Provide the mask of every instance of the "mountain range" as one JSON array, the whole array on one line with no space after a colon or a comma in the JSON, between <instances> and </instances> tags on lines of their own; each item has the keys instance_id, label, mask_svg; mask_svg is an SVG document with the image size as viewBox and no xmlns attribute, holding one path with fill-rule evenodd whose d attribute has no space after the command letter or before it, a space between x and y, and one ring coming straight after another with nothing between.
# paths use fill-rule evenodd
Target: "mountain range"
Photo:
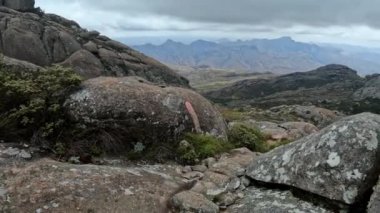
<instances>
[{"instance_id":1,"label":"mountain range","mask_svg":"<svg viewBox=\"0 0 380 213\"><path fill-rule=\"evenodd\" d=\"M356 70L362 75L376 73L380 71L380 50L362 47L342 45L320 44L307 43L295 41L290 37L282 37L277 39L255 39L243 41L242 40L232 41L226 39L217 41L198 40L188 44L175 41L169 40L160 45L147 44L132 46L137 50L162 62L170 66L182 66L196 68L226 69L230 70L250 72L270 72L280 74L310 70L329 64L344 64Z\"/></svg>"}]
</instances>

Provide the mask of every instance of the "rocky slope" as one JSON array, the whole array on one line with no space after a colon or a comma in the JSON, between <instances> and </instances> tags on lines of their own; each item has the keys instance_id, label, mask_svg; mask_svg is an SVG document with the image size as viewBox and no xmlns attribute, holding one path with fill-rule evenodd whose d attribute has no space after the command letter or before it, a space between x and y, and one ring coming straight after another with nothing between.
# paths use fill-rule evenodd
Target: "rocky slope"
<instances>
[{"instance_id":1,"label":"rocky slope","mask_svg":"<svg viewBox=\"0 0 380 213\"><path fill-rule=\"evenodd\" d=\"M363 87L366 80L357 75L357 72L345 66L339 65L328 65L309 72L298 73L294 73L268 79L245 80L238 82L231 86L226 87L219 90L209 92L204 95L217 102L224 103L228 105L236 105L271 106L275 106L285 104L311 104L325 106L336 106L346 101L351 100L352 95L359 89Z\"/></svg>"},{"instance_id":2,"label":"rocky slope","mask_svg":"<svg viewBox=\"0 0 380 213\"><path fill-rule=\"evenodd\" d=\"M3 1L0 7L0 52L6 56L20 60L27 61L39 66L48 66L54 64L59 64L71 67L78 73L86 78L91 78L103 75L110 76L126 76L137 75L153 82L162 83L188 87L188 81L174 72L169 68L161 63L138 52L121 43L112 40L95 31L88 31L82 28L75 22L53 14L45 14L38 9L34 9L34 0L13 0L11 1Z\"/></svg>"}]
</instances>

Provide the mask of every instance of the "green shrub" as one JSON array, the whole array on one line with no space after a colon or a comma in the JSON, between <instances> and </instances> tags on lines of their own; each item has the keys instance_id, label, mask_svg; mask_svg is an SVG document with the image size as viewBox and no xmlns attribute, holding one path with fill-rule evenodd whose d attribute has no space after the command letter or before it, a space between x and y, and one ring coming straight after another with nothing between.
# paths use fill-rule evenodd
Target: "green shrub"
<instances>
[{"instance_id":1,"label":"green shrub","mask_svg":"<svg viewBox=\"0 0 380 213\"><path fill-rule=\"evenodd\" d=\"M81 78L70 69L63 68L59 66L55 66L45 69L34 71L16 70L5 67L0 60L0 138L6 140L10 138L14 140L15 138L27 140L32 139L41 138L45 139L59 134L58 130L62 129L66 122L66 119L63 104L69 93L81 83Z\"/></svg>"},{"instance_id":2,"label":"green shrub","mask_svg":"<svg viewBox=\"0 0 380 213\"><path fill-rule=\"evenodd\" d=\"M266 145L265 138L261 133L259 130L252 128L242 124L237 124L232 127L229 132L228 135L229 142L236 148L241 147L245 147L253 151L262 152L268 151L267 150Z\"/></svg>"},{"instance_id":3,"label":"green shrub","mask_svg":"<svg viewBox=\"0 0 380 213\"><path fill-rule=\"evenodd\" d=\"M229 142L223 140L210 135L198 134L194 134L190 133L185 135L185 140L188 144L181 143L178 148L177 152L182 162L190 164L197 163L197 161L204 159L208 157L212 157L224 152L228 151L234 148Z\"/></svg>"}]
</instances>

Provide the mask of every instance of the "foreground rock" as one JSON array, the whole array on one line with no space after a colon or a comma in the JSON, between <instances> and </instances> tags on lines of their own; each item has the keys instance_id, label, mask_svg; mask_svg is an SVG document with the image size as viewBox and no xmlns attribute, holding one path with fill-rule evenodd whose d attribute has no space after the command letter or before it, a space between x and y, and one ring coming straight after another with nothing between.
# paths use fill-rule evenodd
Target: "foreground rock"
<instances>
[{"instance_id":1,"label":"foreground rock","mask_svg":"<svg viewBox=\"0 0 380 213\"><path fill-rule=\"evenodd\" d=\"M172 198L172 202L177 211L181 213L192 212L213 213L218 213L219 211L219 207L215 204L212 202L208 200L201 194L191 191L186 191L177 194Z\"/></svg>"},{"instance_id":2,"label":"foreground rock","mask_svg":"<svg viewBox=\"0 0 380 213\"><path fill-rule=\"evenodd\" d=\"M368 209L367 212L370 213L377 213L379 211L380 207L380 178L378 182L374 187L373 189L373 193L371 197L368 205Z\"/></svg>"},{"instance_id":3,"label":"foreground rock","mask_svg":"<svg viewBox=\"0 0 380 213\"><path fill-rule=\"evenodd\" d=\"M103 130L102 135L107 132L113 137L107 139L125 147L143 149L160 148L165 147L165 143L178 142L181 138L184 132L201 132L211 134L222 138L226 138L226 125L221 115L213 106L210 102L195 92L190 90L173 87L163 87L155 85L143 79L134 77L117 78L105 77L101 77L84 82L82 89L71 96L66 105L73 120L85 125L85 129L94 129ZM93 137L101 143L106 143L109 141L101 141L102 137ZM164 154L166 150L162 150L158 153ZM173 148L173 145L169 145L168 148Z\"/></svg>"},{"instance_id":4,"label":"foreground rock","mask_svg":"<svg viewBox=\"0 0 380 213\"><path fill-rule=\"evenodd\" d=\"M103 75L112 76L139 76L153 82L162 83L180 86L188 87L188 81L163 64L136 51L123 44L112 40L95 31L88 31L82 28L75 22L53 14L44 14L34 9L34 0L6 0L1 2L5 7L0 6L0 52L6 56L20 60L26 61L42 67L54 64L59 64L73 68L79 74L86 78L91 78ZM36 11L36 13L26 12L19 11Z\"/></svg>"},{"instance_id":5,"label":"foreground rock","mask_svg":"<svg viewBox=\"0 0 380 213\"><path fill-rule=\"evenodd\" d=\"M42 159L27 164L23 163L1 167L0 176L0 212L138 212L143 213L156 211L160 213L168 212L166 203L172 192L176 190L181 183L181 180L176 178L175 166L165 165L155 165L119 167L88 165L75 165L62 163L47 159Z\"/></svg>"},{"instance_id":6,"label":"foreground rock","mask_svg":"<svg viewBox=\"0 0 380 213\"><path fill-rule=\"evenodd\" d=\"M353 204L361 200L366 192L374 185L379 173L379 164L378 160L380 156L379 149L380 121L380 115L364 113L342 119L317 133L313 134L291 144L276 149L260 157L250 165L247 171L247 175L254 180L270 183L282 184L297 188L322 196L331 200L338 201L348 204Z\"/></svg>"},{"instance_id":7,"label":"foreground rock","mask_svg":"<svg viewBox=\"0 0 380 213\"><path fill-rule=\"evenodd\" d=\"M322 207L317 206L311 203L307 202L295 197L290 191L284 191L253 187L246 190L244 198L234 205L229 208L227 212L236 213L250 213L254 212L256 213L291 212L308 212L319 213L334 212L329 210Z\"/></svg>"}]
</instances>

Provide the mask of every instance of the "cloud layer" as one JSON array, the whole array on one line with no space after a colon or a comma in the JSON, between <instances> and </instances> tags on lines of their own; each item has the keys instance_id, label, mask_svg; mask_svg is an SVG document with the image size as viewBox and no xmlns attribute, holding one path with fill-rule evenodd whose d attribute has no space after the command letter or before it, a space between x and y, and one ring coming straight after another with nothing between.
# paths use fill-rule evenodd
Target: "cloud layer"
<instances>
[{"instance_id":1,"label":"cloud layer","mask_svg":"<svg viewBox=\"0 0 380 213\"><path fill-rule=\"evenodd\" d=\"M229 35L239 33L241 35L257 33L266 36L290 31L289 35L295 34L301 37L307 35L318 37L318 33L327 36L341 35L352 40L365 40L369 42L378 42L377 37L380 30L380 0L359 1L355 0L233 0L109 0L105 1L99 0L37 0L37 4L47 11L60 14L76 20L85 27L97 29L116 36L129 32L141 35L148 31L177 33L190 32L224 32ZM370 33L366 39L364 33ZM360 35L354 35L358 30ZM353 35L348 35L354 31Z\"/></svg>"}]
</instances>

